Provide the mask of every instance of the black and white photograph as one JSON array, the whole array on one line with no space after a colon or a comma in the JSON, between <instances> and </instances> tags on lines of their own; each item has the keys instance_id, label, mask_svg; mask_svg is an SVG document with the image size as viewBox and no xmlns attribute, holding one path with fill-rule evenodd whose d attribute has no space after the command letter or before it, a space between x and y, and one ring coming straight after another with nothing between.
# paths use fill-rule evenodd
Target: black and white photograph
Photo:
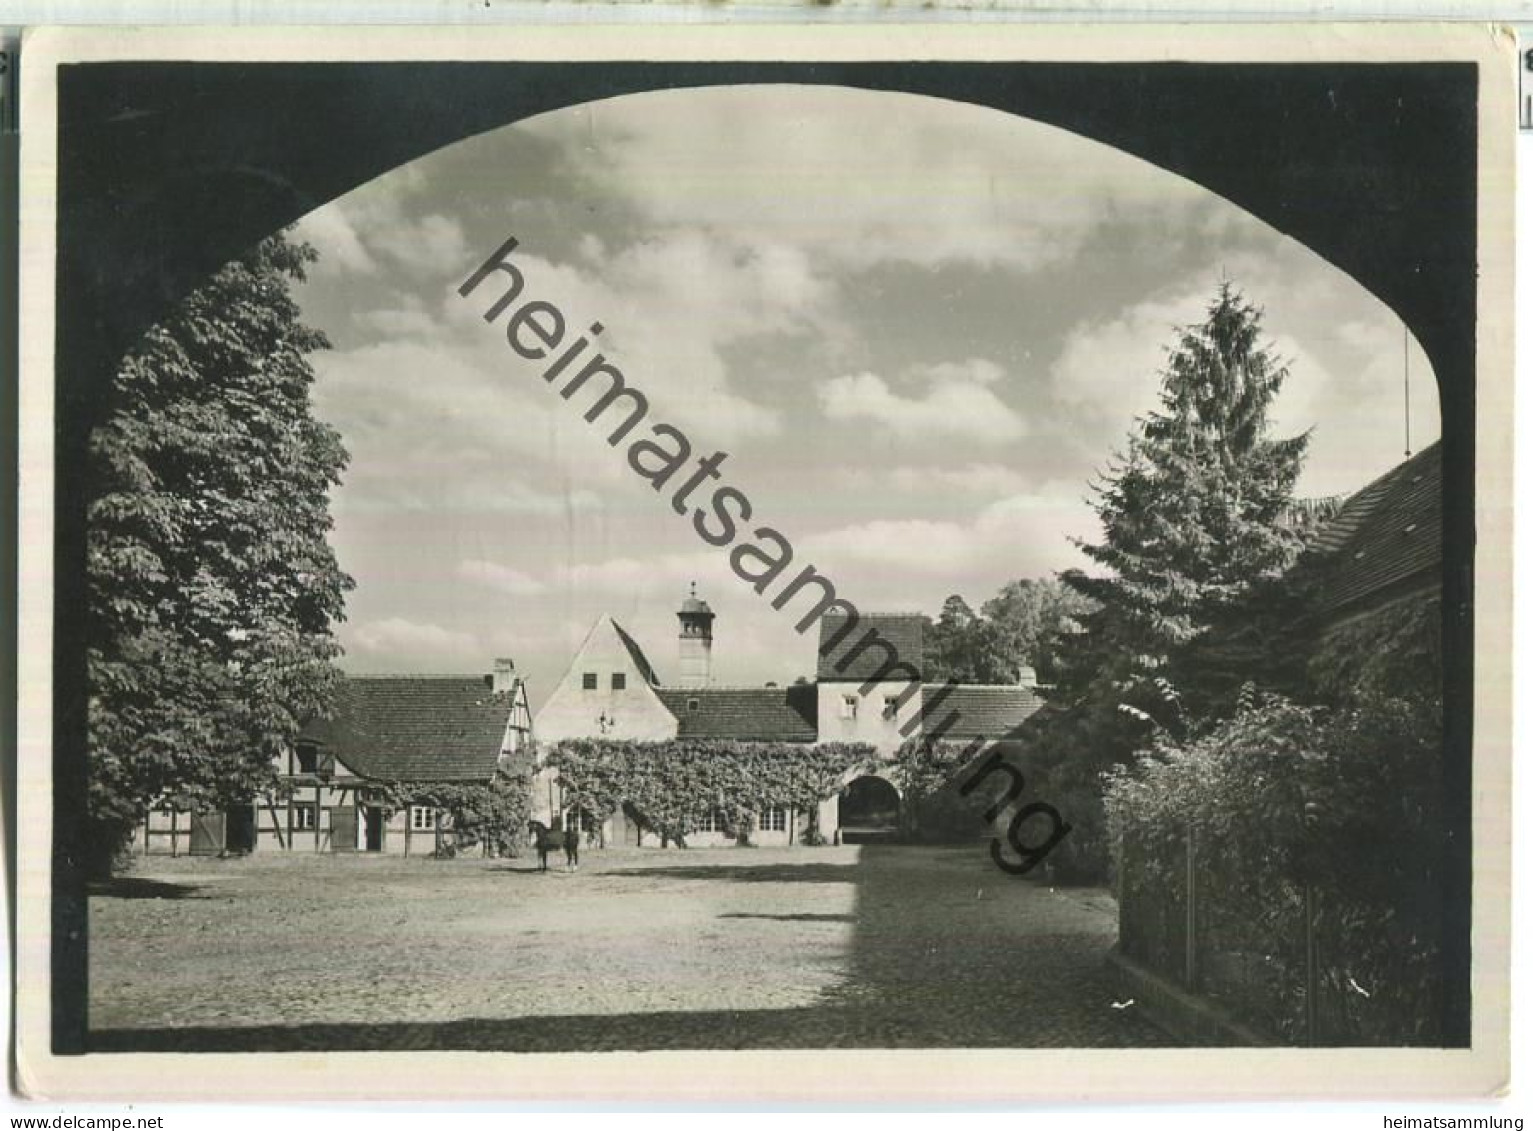
<instances>
[{"instance_id":1,"label":"black and white photograph","mask_svg":"<svg viewBox=\"0 0 1533 1131\"><path fill-rule=\"evenodd\" d=\"M781 29L475 36L291 31L233 42L168 30L40 37L39 128L24 134L19 929L20 1074L48 1094L256 1095L341 1098L365 1075L386 1095L727 1095L776 1063L770 1094L1166 1097L1490 1095L1507 1079L1510 801L1510 297L1510 135L1512 47L1443 28L1393 28L1366 58L1346 33L1169 29L934 29L822 39ZM913 1050L992 1056L990 1075L917 1071ZM703 1078L684 1069L694 1053L729 1053Z\"/></svg>"}]
</instances>

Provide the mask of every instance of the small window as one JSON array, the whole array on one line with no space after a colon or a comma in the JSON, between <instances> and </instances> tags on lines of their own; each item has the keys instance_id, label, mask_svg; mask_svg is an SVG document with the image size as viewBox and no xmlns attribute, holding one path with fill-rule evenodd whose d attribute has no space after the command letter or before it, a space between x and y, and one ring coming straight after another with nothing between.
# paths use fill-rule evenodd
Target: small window
<instances>
[{"instance_id":1,"label":"small window","mask_svg":"<svg viewBox=\"0 0 1533 1131\"><path fill-rule=\"evenodd\" d=\"M885 696L883 703L882 719L887 720L895 720L898 714L899 698L892 696Z\"/></svg>"},{"instance_id":2,"label":"small window","mask_svg":"<svg viewBox=\"0 0 1533 1131\"><path fill-rule=\"evenodd\" d=\"M711 812L699 821L697 832L717 832L722 831L722 824L717 813Z\"/></svg>"},{"instance_id":3,"label":"small window","mask_svg":"<svg viewBox=\"0 0 1533 1131\"><path fill-rule=\"evenodd\" d=\"M598 674L589 672L582 675L582 686L584 690L596 690L598 687Z\"/></svg>"},{"instance_id":4,"label":"small window","mask_svg":"<svg viewBox=\"0 0 1533 1131\"><path fill-rule=\"evenodd\" d=\"M842 696L841 713L842 719L855 719L857 716L857 697L852 695Z\"/></svg>"},{"instance_id":5,"label":"small window","mask_svg":"<svg viewBox=\"0 0 1533 1131\"><path fill-rule=\"evenodd\" d=\"M412 831L435 831L437 824L437 811L433 808L422 806L410 806L410 827Z\"/></svg>"},{"instance_id":6,"label":"small window","mask_svg":"<svg viewBox=\"0 0 1533 1131\"><path fill-rule=\"evenodd\" d=\"M309 804L295 806L292 812L292 828L300 831L316 829L317 813L316 806Z\"/></svg>"},{"instance_id":7,"label":"small window","mask_svg":"<svg viewBox=\"0 0 1533 1131\"><path fill-rule=\"evenodd\" d=\"M611 689L615 691L620 691L626 688L626 673L613 673L611 677Z\"/></svg>"},{"instance_id":8,"label":"small window","mask_svg":"<svg viewBox=\"0 0 1533 1131\"><path fill-rule=\"evenodd\" d=\"M783 808L767 808L760 814L760 830L765 831L784 832L787 828L787 810Z\"/></svg>"},{"instance_id":9,"label":"small window","mask_svg":"<svg viewBox=\"0 0 1533 1131\"><path fill-rule=\"evenodd\" d=\"M305 774L312 774L316 772L318 764L318 751L315 744L303 743L296 746L296 754L297 772Z\"/></svg>"},{"instance_id":10,"label":"small window","mask_svg":"<svg viewBox=\"0 0 1533 1131\"><path fill-rule=\"evenodd\" d=\"M699 710L700 706L700 700L696 698L689 698L687 701L687 710L690 712L695 712Z\"/></svg>"}]
</instances>

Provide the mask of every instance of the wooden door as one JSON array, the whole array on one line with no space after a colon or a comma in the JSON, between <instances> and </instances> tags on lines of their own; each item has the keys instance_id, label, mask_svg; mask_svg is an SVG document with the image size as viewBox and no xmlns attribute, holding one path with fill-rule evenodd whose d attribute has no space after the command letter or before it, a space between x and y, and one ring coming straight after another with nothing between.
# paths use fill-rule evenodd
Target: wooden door
<instances>
[{"instance_id":1,"label":"wooden door","mask_svg":"<svg viewBox=\"0 0 1533 1131\"><path fill-rule=\"evenodd\" d=\"M194 812L191 816L190 855L216 855L225 849L225 815L221 812L211 811L209 812Z\"/></svg>"},{"instance_id":2,"label":"wooden door","mask_svg":"<svg viewBox=\"0 0 1533 1131\"><path fill-rule=\"evenodd\" d=\"M369 852L381 852L384 848L385 835L386 829L384 815L382 809L375 806L368 806L364 809L365 829L365 849Z\"/></svg>"},{"instance_id":3,"label":"wooden door","mask_svg":"<svg viewBox=\"0 0 1533 1131\"><path fill-rule=\"evenodd\" d=\"M333 852L355 852L357 842L357 812L355 804L341 804L331 809L331 848Z\"/></svg>"},{"instance_id":4,"label":"wooden door","mask_svg":"<svg viewBox=\"0 0 1533 1131\"><path fill-rule=\"evenodd\" d=\"M229 852L248 853L253 851L257 848L255 811L253 805L238 805L225 810L224 846Z\"/></svg>"}]
</instances>

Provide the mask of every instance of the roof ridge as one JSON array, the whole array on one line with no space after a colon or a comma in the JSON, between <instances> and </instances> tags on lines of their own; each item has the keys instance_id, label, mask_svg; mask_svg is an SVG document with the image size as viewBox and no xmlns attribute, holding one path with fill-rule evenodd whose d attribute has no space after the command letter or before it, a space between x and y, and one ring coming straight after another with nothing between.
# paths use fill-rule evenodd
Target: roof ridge
<instances>
[{"instance_id":1,"label":"roof ridge","mask_svg":"<svg viewBox=\"0 0 1533 1131\"><path fill-rule=\"evenodd\" d=\"M609 614L604 614L616 634L648 685L654 688L661 685L658 673L637 641Z\"/></svg>"},{"instance_id":2,"label":"roof ridge","mask_svg":"<svg viewBox=\"0 0 1533 1131\"><path fill-rule=\"evenodd\" d=\"M655 690L668 691L708 691L719 690L736 691L759 690L765 691L780 690L786 690L796 686L815 686L810 684L781 684L774 686L768 686L760 684L710 684L704 687L698 688L664 684L655 685Z\"/></svg>"},{"instance_id":3,"label":"roof ridge","mask_svg":"<svg viewBox=\"0 0 1533 1131\"><path fill-rule=\"evenodd\" d=\"M1038 685L1015 683L977 683L955 682L951 685L957 690L979 689L984 690L1014 690L1029 691L1036 690ZM923 683L922 687L941 688L948 686L948 682L940 683Z\"/></svg>"},{"instance_id":4,"label":"roof ridge","mask_svg":"<svg viewBox=\"0 0 1533 1131\"><path fill-rule=\"evenodd\" d=\"M492 674L488 672L466 673L422 672L381 672L377 673L342 673L347 680L388 679L442 679L482 680L485 675Z\"/></svg>"}]
</instances>

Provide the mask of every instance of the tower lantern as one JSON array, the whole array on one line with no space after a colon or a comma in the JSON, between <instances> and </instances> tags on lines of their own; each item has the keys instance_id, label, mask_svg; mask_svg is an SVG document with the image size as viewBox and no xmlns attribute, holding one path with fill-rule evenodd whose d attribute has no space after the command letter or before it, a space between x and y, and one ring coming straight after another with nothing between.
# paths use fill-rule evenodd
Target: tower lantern
<instances>
[{"instance_id":1,"label":"tower lantern","mask_svg":"<svg viewBox=\"0 0 1533 1131\"><path fill-rule=\"evenodd\" d=\"M706 602L697 597L696 582L692 582L689 595L684 599L677 614L679 622L679 681L682 687L708 687L711 683L711 652L713 636L712 626L715 616Z\"/></svg>"}]
</instances>

